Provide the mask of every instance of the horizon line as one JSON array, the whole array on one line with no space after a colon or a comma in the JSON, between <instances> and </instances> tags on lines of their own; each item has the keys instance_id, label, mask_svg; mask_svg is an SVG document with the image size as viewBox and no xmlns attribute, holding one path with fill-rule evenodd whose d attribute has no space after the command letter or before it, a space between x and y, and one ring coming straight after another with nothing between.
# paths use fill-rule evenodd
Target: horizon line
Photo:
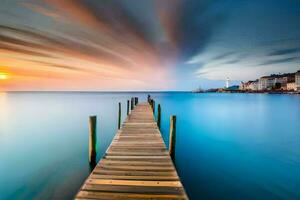
<instances>
[{"instance_id":1,"label":"horizon line","mask_svg":"<svg viewBox=\"0 0 300 200\"><path fill-rule=\"evenodd\" d=\"M107 90L11 90L9 91L0 91L0 93L5 92L73 92L90 93L143 93L147 92L151 93L166 92L192 92L192 90L141 90L135 91L125 90L127 91L121 90L122 91L114 90L109 91Z\"/></svg>"}]
</instances>

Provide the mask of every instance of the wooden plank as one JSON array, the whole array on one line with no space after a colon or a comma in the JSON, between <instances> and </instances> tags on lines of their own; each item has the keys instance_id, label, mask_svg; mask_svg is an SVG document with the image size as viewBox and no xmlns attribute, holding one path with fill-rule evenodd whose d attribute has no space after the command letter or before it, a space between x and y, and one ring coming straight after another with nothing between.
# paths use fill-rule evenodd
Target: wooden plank
<instances>
[{"instance_id":1,"label":"wooden plank","mask_svg":"<svg viewBox=\"0 0 300 200\"><path fill-rule=\"evenodd\" d=\"M174 181L178 180L179 181L178 177L174 175L175 176L137 176L113 175L104 175L94 174L89 178L94 179L108 179L108 178L112 180L145 180L162 181L166 180L170 181Z\"/></svg>"},{"instance_id":2,"label":"wooden plank","mask_svg":"<svg viewBox=\"0 0 300 200\"><path fill-rule=\"evenodd\" d=\"M165 162L156 162L145 160L147 161L132 161L130 162L122 160L112 160L104 159L99 162L100 165L102 163L108 165L124 165L141 166L157 166L155 165L162 166L173 166L173 163L168 160Z\"/></svg>"},{"instance_id":3,"label":"wooden plank","mask_svg":"<svg viewBox=\"0 0 300 200\"><path fill-rule=\"evenodd\" d=\"M116 175L134 176L136 175L137 176L177 176L177 174L172 171L163 172L155 171L138 171L130 170L132 171L124 170L111 170L96 168L93 172L94 174L98 174L109 175L107 174Z\"/></svg>"},{"instance_id":4,"label":"wooden plank","mask_svg":"<svg viewBox=\"0 0 300 200\"><path fill-rule=\"evenodd\" d=\"M98 165L99 167L97 168L101 169L118 170L126 170L143 171L173 171L174 169L173 165L172 167L153 166L119 166L113 165L115 166L109 165Z\"/></svg>"},{"instance_id":5,"label":"wooden plank","mask_svg":"<svg viewBox=\"0 0 300 200\"><path fill-rule=\"evenodd\" d=\"M88 179L87 183L92 184L96 184L113 185L117 185L136 186L144 186L161 187L182 187L182 185L180 181L147 181L129 180L120 180L102 179Z\"/></svg>"},{"instance_id":6,"label":"wooden plank","mask_svg":"<svg viewBox=\"0 0 300 200\"><path fill-rule=\"evenodd\" d=\"M139 103L128 116L121 128L116 134L111 144L103 157L96 166L93 171L79 191L75 199L118 199L122 200L137 199L177 199L188 199L166 147L154 118L151 106L147 103Z\"/></svg>"},{"instance_id":7,"label":"wooden plank","mask_svg":"<svg viewBox=\"0 0 300 200\"><path fill-rule=\"evenodd\" d=\"M161 161L165 160L168 161L169 159L170 158L166 155L167 156L143 156L145 155L141 156L107 156L106 154L105 158L107 159L116 160L120 160L135 161L133 160L142 161L148 160L155 161Z\"/></svg>"},{"instance_id":8,"label":"wooden plank","mask_svg":"<svg viewBox=\"0 0 300 200\"><path fill-rule=\"evenodd\" d=\"M155 151L151 152L139 152L133 151L135 152L125 151L117 151L113 152L111 151L106 153L108 154L106 155L110 156L121 155L122 157L122 155L126 156L124 155L135 156L148 156L152 155L153 156L158 155L156 156L165 155L169 155L168 152L160 152L162 151L154 152Z\"/></svg>"},{"instance_id":9,"label":"wooden plank","mask_svg":"<svg viewBox=\"0 0 300 200\"><path fill-rule=\"evenodd\" d=\"M100 199L119 200L126 200L131 199L142 200L140 199L147 200L167 200L165 199L172 200L182 200L187 199L183 196L177 195L169 195L161 194L163 195L151 194L141 194L123 193L119 193L101 192L81 191L80 193L79 191L77 198L82 200L83 199Z\"/></svg>"},{"instance_id":10,"label":"wooden plank","mask_svg":"<svg viewBox=\"0 0 300 200\"><path fill-rule=\"evenodd\" d=\"M97 184L93 184L85 183L84 187L83 185L83 190L91 191L112 192L136 193L141 194L179 194L179 195L183 193L183 188L181 187L168 187L164 186L160 187L152 186L133 186L115 185Z\"/></svg>"}]
</instances>

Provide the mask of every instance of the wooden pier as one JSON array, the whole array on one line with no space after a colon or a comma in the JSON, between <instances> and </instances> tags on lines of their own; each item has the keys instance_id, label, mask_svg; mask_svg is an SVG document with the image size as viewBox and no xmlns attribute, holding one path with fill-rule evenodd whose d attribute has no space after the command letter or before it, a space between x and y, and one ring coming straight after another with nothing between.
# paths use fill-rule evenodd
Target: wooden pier
<instances>
[{"instance_id":1,"label":"wooden pier","mask_svg":"<svg viewBox=\"0 0 300 200\"><path fill-rule=\"evenodd\" d=\"M154 118L151 106L147 103L140 103L131 111L121 128L117 133L104 156L96 166L93 171L87 179L74 199L91 199L120 200L136 199L138 200L145 199L149 200L170 199L188 199L178 175L164 143L160 132Z\"/></svg>"}]
</instances>

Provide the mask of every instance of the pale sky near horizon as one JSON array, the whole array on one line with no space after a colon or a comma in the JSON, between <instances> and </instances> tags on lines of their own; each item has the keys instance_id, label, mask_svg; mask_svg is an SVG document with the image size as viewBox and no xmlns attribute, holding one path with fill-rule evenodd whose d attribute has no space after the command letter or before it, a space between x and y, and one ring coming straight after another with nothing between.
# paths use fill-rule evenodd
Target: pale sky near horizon
<instances>
[{"instance_id":1,"label":"pale sky near horizon","mask_svg":"<svg viewBox=\"0 0 300 200\"><path fill-rule=\"evenodd\" d=\"M0 90L127 90L191 90L200 86L204 88L223 87L225 83L225 78L229 77L233 84L258 78L265 75L276 73L294 72L300 69L300 2L296 0L156 0L6 0L0 0Z\"/></svg>"}]
</instances>

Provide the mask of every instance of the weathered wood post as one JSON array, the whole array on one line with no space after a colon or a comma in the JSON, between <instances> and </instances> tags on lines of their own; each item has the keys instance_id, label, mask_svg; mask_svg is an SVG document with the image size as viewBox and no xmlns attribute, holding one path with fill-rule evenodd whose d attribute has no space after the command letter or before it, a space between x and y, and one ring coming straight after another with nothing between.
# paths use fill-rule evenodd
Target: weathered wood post
<instances>
[{"instance_id":1,"label":"weathered wood post","mask_svg":"<svg viewBox=\"0 0 300 200\"><path fill-rule=\"evenodd\" d=\"M130 110L129 105L129 100L127 100L127 115L129 115L129 108Z\"/></svg>"},{"instance_id":2,"label":"weathered wood post","mask_svg":"<svg viewBox=\"0 0 300 200\"><path fill-rule=\"evenodd\" d=\"M150 103L151 97L148 93L147 100L147 102Z\"/></svg>"},{"instance_id":3,"label":"weathered wood post","mask_svg":"<svg viewBox=\"0 0 300 200\"><path fill-rule=\"evenodd\" d=\"M139 104L138 103L138 97L133 98L135 99L135 105Z\"/></svg>"},{"instance_id":4,"label":"weathered wood post","mask_svg":"<svg viewBox=\"0 0 300 200\"><path fill-rule=\"evenodd\" d=\"M96 163L96 130L97 116L90 116L89 119L89 162L91 165L95 165Z\"/></svg>"},{"instance_id":5,"label":"weathered wood post","mask_svg":"<svg viewBox=\"0 0 300 200\"><path fill-rule=\"evenodd\" d=\"M151 98L149 103L152 109L152 110L154 114L154 105L155 107L154 103L155 105L153 98L152 100Z\"/></svg>"},{"instance_id":6,"label":"weathered wood post","mask_svg":"<svg viewBox=\"0 0 300 200\"><path fill-rule=\"evenodd\" d=\"M170 118L170 129L169 146L169 153L173 161L175 160L175 152L176 136L176 117L177 116L173 115Z\"/></svg>"},{"instance_id":7,"label":"weathered wood post","mask_svg":"<svg viewBox=\"0 0 300 200\"><path fill-rule=\"evenodd\" d=\"M134 108L134 98L131 98L131 110L135 109Z\"/></svg>"},{"instance_id":8,"label":"weathered wood post","mask_svg":"<svg viewBox=\"0 0 300 200\"><path fill-rule=\"evenodd\" d=\"M119 101L119 105L118 118L118 129L122 128L121 127L121 104Z\"/></svg>"},{"instance_id":9,"label":"weathered wood post","mask_svg":"<svg viewBox=\"0 0 300 200\"><path fill-rule=\"evenodd\" d=\"M155 102L152 98L152 104L153 114L155 114Z\"/></svg>"},{"instance_id":10,"label":"weathered wood post","mask_svg":"<svg viewBox=\"0 0 300 200\"><path fill-rule=\"evenodd\" d=\"M158 105L158 110L157 123L159 130L161 126L161 107L159 103Z\"/></svg>"}]
</instances>

